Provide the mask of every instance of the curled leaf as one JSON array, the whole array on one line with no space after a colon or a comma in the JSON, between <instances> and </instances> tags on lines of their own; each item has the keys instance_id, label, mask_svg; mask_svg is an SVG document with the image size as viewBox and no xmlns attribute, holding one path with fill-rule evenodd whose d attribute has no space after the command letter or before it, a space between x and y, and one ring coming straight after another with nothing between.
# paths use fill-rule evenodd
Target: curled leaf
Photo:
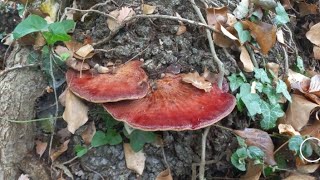
<instances>
[{"instance_id":1,"label":"curled leaf","mask_svg":"<svg viewBox=\"0 0 320 180\"><path fill-rule=\"evenodd\" d=\"M210 82L206 81L204 77L200 76L198 72L193 72L195 73L189 73L183 76L182 81L187 83L191 83L191 84L199 89L203 89L206 93L207 92L211 91L212 87L212 84Z\"/></svg>"}]
</instances>

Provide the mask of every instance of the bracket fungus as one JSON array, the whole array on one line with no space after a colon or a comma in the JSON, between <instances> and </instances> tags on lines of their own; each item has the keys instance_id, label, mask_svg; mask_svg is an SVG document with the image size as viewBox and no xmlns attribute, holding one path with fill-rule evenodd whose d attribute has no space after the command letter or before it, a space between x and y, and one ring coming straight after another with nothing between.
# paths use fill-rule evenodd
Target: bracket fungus
<instances>
[{"instance_id":1,"label":"bracket fungus","mask_svg":"<svg viewBox=\"0 0 320 180\"><path fill-rule=\"evenodd\" d=\"M134 128L149 131L158 131L173 130L177 131L186 130L196 130L214 124L231 113L235 106L236 101L234 96L219 89L214 83L210 92L206 92L182 81L183 74L175 75L167 74L164 78L156 81L156 88L143 98L135 100L128 100L110 103L104 103L103 105L106 110L117 120L125 122Z\"/></svg>"},{"instance_id":2,"label":"bracket fungus","mask_svg":"<svg viewBox=\"0 0 320 180\"><path fill-rule=\"evenodd\" d=\"M96 103L114 102L124 100L129 100L143 98L148 93L149 87L147 81L148 78L144 70L140 67L143 63L140 61L131 61L119 67L118 68L115 73L99 74L93 74L89 71L83 71L81 76L79 72L69 69L66 74L66 80L71 91L78 96L88 101Z\"/></svg>"}]
</instances>

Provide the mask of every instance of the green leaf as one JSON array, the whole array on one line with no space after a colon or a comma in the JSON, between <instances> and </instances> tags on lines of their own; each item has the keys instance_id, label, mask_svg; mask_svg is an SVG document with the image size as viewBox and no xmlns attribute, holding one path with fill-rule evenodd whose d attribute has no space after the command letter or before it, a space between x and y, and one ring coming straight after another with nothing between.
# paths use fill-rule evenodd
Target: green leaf
<instances>
[{"instance_id":1,"label":"green leaf","mask_svg":"<svg viewBox=\"0 0 320 180\"><path fill-rule=\"evenodd\" d=\"M259 95L254 93L249 93L241 97L241 99L245 105L251 117L252 116L253 116L257 114L261 114L262 110L261 112L260 102L261 100Z\"/></svg>"},{"instance_id":2,"label":"green leaf","mask_svg":"<svg viewBox=\"0 0 320 180\"><path fill-rule=\"evenodd\" d=\"M262 91L263 93L267 95L268 98L270 103L273 104L277 104L279 99L279 95L276 92L276 91L271 85L267 84L268 85L264 85Z\"/></svg>"},{"instance_id":3,"label":"green leaf","mask_svg":"<svg viewBox=\"0 0 320 180\"><path fill-rule=\"evenodd\" d=\"M241 138L240 136L236 136L238 143L240 147L247 147L247 144L245 143L245 139Z\"/></svg>"},{"instance_id":4,"label":"green leaf","mask_svg":"<svg viewBox=\"0 0 320 180\"><path fill-rule=\"evenodd\" d=\"M101 131L97 131L93 137L91 144L93 147L97 147L105 145L109 143L109 138L107 138L105 133Z\"/></svg>"},{"instance_id":5,"label":"green leaf","mask_svg":"<svg viewBox=\"0 0 320 180\"><path fill-rule=\"evenodd\" d=\"M303 63L303 59L299 56L297 56L296 63L296 67L298 70L298 72L303 74L305 71L304 64Z\"/></svg>"},{"instance_id":6,"label":"green leaf","mask_svg":"<svg viewBox=\"0 0 320 180\"><path fill-rule=\"evenodd\" d=\"M246 42L250 42L251 40L251 36L249 31L248 30L244 30L243 28L243 24L242 23L238 21L238 22L234 24L234 28L235 28L238 34L240 42L242 43L240 44L244 44Z\"/></svg>"},{"instance_id":7,"label":"green leaf","mask_svg":"<svg viewBox=\"0 0 320 180\"><path fill-rule=\"evenodd\" d=\"M263 84L259 82L256 82L256 84L255 89L259 91L257 92L260 92L260 94L263 90Z\"/></svg>"},{"instance_id":8,"label":"green leaf","mask_svg":"<svg viewBox=\"0 0 320 180\"><path fill-rule=\"evenodd\" d=\"M120 134L116 130L112 129L108 129L106 134L106 138L108 142L108 144L112 145L116 145L121 143L122 142L122 138Z\"/></svg>"},{"instance_id":9,"label":"green leaf","mask_svg":"<svg viewBox=\"0 0 320 180\"><path fill-rule=\"evenodd\" d=\"M240 112L244 112L243 111L245 108L245 106L242 100L241 101L241 96L238 92L238 94L236 94L236 104L237 108Z\"/></svg>"},{"instance_id":10,"label":"green leaf","mask_svg":"<svg viewBox=\"0 0 320 180\"><path fill-rule=\"evenodd\" d=\"M289 141L288 146L290 150L295 152L295 156L296 155L300 152L300 146L303 141L303 140L302 136L298 135L294 135L296 136L291 137Z\"/></svg>"},{"instance_id":11,"label":"green leaf","mask_svg":"<svg viewBox=\"0 0 320 180\"><path fill-rule=\"evenodd\" d=\"M292 102L291 96L290 95L287 89L287 87L285 83L286 82L283 82L280 78L277 84L276 91L278 93L282 93L286 99L290 102Z\"/></svg>"},{"instance_id":12,"label":"green leaf","mask_svg":"<svg viewBox=\"0 0 320 180\"><path fill-rule=\"evenodd\" d=\"M27 18L17 25L13 32L13 35L14 39L18 39L26 35L34 32L38 32L46 29L48 25L45 19L37 15L29 15Z\"/></svg>"},{"instance_id":13,"label":"green leaf","mask_svg":"<svg viewBox=\"0 0 320 180\"><path fill-rule=\"evenodd\" d=\"M264 156L264 152L258 147L254 146L249 146L247 150L248 150L248 155L250 159L258 159L262 160Z\"/></svg>"},{"instance_id":14,"label":"green leaf","mask_svg":"<svg viewBox=\"0 0 320 180\"><path fill-rule=\"evenodd\" d=\"M121 123L121 122L114 119L111 115L106 112L107 113L103 113L102 115L102 119L105 121L107 129L108 128L112 128L116 125L120 123Z\"/></svg>"},{"instance_id":15,"label":"green leaf","mask_svg":"<svg viewBox=\"0 0 320 180\"><path fill-rule=\"evenodd\" d=\"M247 152L245 147L241 147L243 148L239 148L232 154L231 159L232 164L238 169L242 171L246 171L246 165L245 160L247 157Z\"/></svg>"},{"instance_id":16,"label":"green leaf","mask_svg":"<svg viewBox=\"0 0 320 180\"><path fill-rule=\"evenodd\" d=\"M230 83L229 82L230 89L232 92L236 90L245 82L243 78L244 77L239 76L235 74L232 74L232 75L228 77L228 79Z\"/></svg>"},{"instance_id":17,"label":"green leaf","mask_svg":"<svg viewBox=\"0 0 320 180\"><path fill-rule=\"evenodd\" d=\"M67 34L69 30L70 30L75 26L75 22L71 20L63 20L65 21L53 23L49 25L48 30L49 28L49 32L43 32L43 35L49 45L51 45L58 41L67 41L71 40L71 37Z\"/></svg>"},{"instance_id":18,"label":"green leaf","mask_svg":"<svg viewBox=\"0 0 320 180\"><path fill-rule=\"evenodd\" d=\"M283 116L284 114L283 110L282 110L280 105L278 104L273 104L271 105L266 102L262 100L261 101L261 107L263 118L260 122L260 124L262 128L267 130L272 128L276 126L276 122L278 118Z\"/></svg>"},{"instance_id":19,"label":"green leaf","mask_svg":"<svg viewBox=\"0 0 320 180\"><path fill-rule=\"evenodd\" d=\"M283 25L289 22L290 22L290 21L289 17L284 8L281 4L281 3L278 2L277 5L276 9L275 7L276 12L276 16L274 20L277 25Z\"/></svg>"},{"instance_id":20,"label":"green leaf","mask_svg":"<svg viewBox=\"0 0 320 180\"><path fill-rule=\"evenodd\" d=\"M87 153L88 152L88 148L84 146L78 145L76 145L74 149L76 153L77 157L81 157Z\"/></svg>"},{"instance_id":21,"label":"green leaf","mask_svg":"<svg viewBox=\"0 0 320 180\"><path fill-rule=\"evenodd\" d=\"M145 144L146 143L151 143L155 141L156 137L156 135L152 132L143 131L139 130L134 130L130 135L130 144L132 148L135 152L137 152L141 150Z\"/></svg>"},{"instance_id":22,"label":"green leaf","mask_svg":"<svg viewBox=\"0 0 320 180\"><path fill-rule=\"evenodd\" d=\"M60 54L60 59L61 57L62 61L66 61L71 55L67 52Z\"/></svg>"},{"instance_id":23,"label":"green leaf","mask_svg":"<svg viewBox=\"0 0 320 180\"><path fill-rule=\"evenodd\" d=\"M254 69L255 75L254 74L255 78L259 80L263 83L271 83L271 81L268 76L264 69L259 68L259 69L256 68Z\"/></svg>"}]
</instances>

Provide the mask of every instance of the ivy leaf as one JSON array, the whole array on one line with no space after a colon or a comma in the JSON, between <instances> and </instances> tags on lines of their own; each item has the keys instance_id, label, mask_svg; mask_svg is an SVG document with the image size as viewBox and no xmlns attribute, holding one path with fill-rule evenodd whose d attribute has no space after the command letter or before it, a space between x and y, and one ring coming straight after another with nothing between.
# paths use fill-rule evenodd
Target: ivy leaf
<instances>
[{"instance_id":1,"label":"ivy leaf","mask_svg":"<svg viewBox=\"0 0 320 180\"><path fill-rule=\"evenodd\" d=\"M259 80L263 83L271 83L271 81L268 76L264 69L259 68L259 69L256 68L254 69L255 75L254 74L255 78Z\"/></svg>"},{"instance_id":2,"label":"ivy leaf","mask_svg":"<svg viewBox=\"0 0 320 180\"><path fill-rule=\"evenodd\" d=\"M108 142L108 144L112 145L116 145L121 143L122 142L122 138L121 136L116 130L112 129L108 129L106 135L105 135Z\"/></svg>"},{"instance_id":3,"label":"ivy leaf","mask_svg":"<svg viewBox=\"0 0 320 180\"><path fill-rule=\"evenodd\" d=\"M238 169L242 171L246 171L246 165L245 160L247 157L247 149L244 147L240 148L239 147L236 151L236 152L233 153L231 157L231 163Z\"/></svg>"},{"instance_id":4,"label":"ivy leaf","mask_svg":"<svg viewBox=\"0 0 320 180\"><path fill-rule=\"evenodd\" d=\"M259 91L257 92L260 92L260 94L263 90L263 84L259 82L256 82L256 84L255 89Z\"/></svg>"},{"instance_id":5,"label":"ivy leaf","mask_svg":"<svg viewBox=\"0 0 320 180\"><path fill-rule=\"evenodd\" d=\"M295 156L296 155L300 154L300 147L303 141L303 139L301 135L296 135L291 138L290 139L288 145L288 146L290 150L295 152ZM302 151L303 155L306 157L308 157L312 155L312 147L309 141L307 141L303 144Z\"/></svg>"},{"instance_id":6,"label":"ivy leaf","mask_svg":"<svg viewBox=\"0 0 320 180\"><path fill-rule=\"evenodd\" d=\"M91 140L91 145L94 147L99 147L105 145L109 143L109 138L107 138L105 133L102 131L97 131L93 137L92 142Z\"/></svg>"},{"instance_id":7,"label":"ivy leaf","mask_svg":"<svg viewBox=\"0 0 320 180\"><path fill-rule=\"evenodd\" d=\"M278 25L283 25L289 22L290 22L290 21L289 17L284 8L281 4L281 3L278 2L277 5L276 9L275 7L276 12L275 23Z\"/></svg>"},{"instance_id":8,"label":"ivy leaf","mask_svg":"<svg viewBox=\"0 0 320 180\"><path fill-rule=\"evenodd\" d=\"M277 104L278 102L279 96L276 92L276 91L271 85L267 84L268 85L264 85L262 91L263 93L267 95L268 98L270 103L273 104Z\"/></svg>"},{"instance_id":9,"label":"ivy leaf","mask_svg":"<svg viewBox=\"0 0 320 180\"><path fill-rule=\"evenodd\" d=\"M240 147L247 147L247 144L245 143L245 139L241 138L240 136L236 136L238 143Z\"/></svg>"},{"instance_id":10,"label":"ivy leaf","mask_svg":"<svg viewBox=\"0 0 320 180\"><path fill-rule=\"evenodd\" d=\"M140 151L146 143L151 143L155 141L156 137L156 135L152 132L143 131L139 130L135 130L130 134L129 138L130 140L130 144L133 150L136 152Z\"/></svg>"},{"instance_id":11,"label":"ivy leaf","mask_svg":"<svg viewBox=\"0 0 320 180\"><path fill-rule=\"evenodd\" d=\"M245 83L245 79L241 76L239 74L239 76L235 74L232 74L232 75L228 77L230 88L231 91L235 91L236 90L244 83Z\"/></svg>"},{"instance_id":12,"label":"ivy leaf","mask_svg":"<svg viewBox=\"0 0 320 180\"><path fill-rule=\"evenodd\" d=\"M245 95L246 96L241 97L241 99L245 105L251 117L252 116L253 116L257 114L261 114L262 110L260 106L260 102L261 100L259 95L254 93L249 93Z\"/></svg>"},{"instance_id":13,"label":"ivy leaf","mask_svg":"<svg viewBox=\"0 0 320 180\"><path fill-rule=\"evenodd\" d=\"M304 73L305 69L304 67L303 60L300 56L297 56L296 62L297 60L296 66L300 73Z\"/></svg>"},{"instance_id":14,"label":"ivy leaf","mask_svg":"<svg viewBox=\"0 0 320 180\"><path fill-rule=\"evenodd\" d=\"M251 159L258 159L262 160L264 156L264 152L258 147L254 146L249 146L247 150L248 150L248 157Z\"/></svg>"},{"instance_id":15,"label":"ivy leaf","mask_svg":"<svg viewBox=\"0 0 320 180\"><path fill-rule=\"evenodd\" d=\"M282 110L280 105L279 104L275 104L271 105L266 102L262 100L261 101L261 113L262 111L263 118L260 122L261 127L264 129L270 129L276 126L276 122L278 118L283 116L284 114L283 110Z\"/></svg>"},{"instance_id":16,"label":"ivy leaf","mask_svg":"<svg viewBox=\"0 0 320 180\"><path fill-rule=\"evenodd\" d=\"M35 32L41 31L47 28L48 24L47 24L46 20L41 17L37 15L29 15L27 18L17 25L13 32L13 35L14 39L18 39L28 34Z\"/></svg>"},{"instance_id":17,"label":"ivy leaf","mask_svg":"<svg viewBox=\"0 0 320 180\"><path fill-rule=\"evenodd\" d=\"M277 84L276 91L278 93L282 93L285 98L290 102L292 102L291 96L290 95L287 89L287 86L280 78Z\"/></svg>"},{"instance_id":18,"label":"ivy leaf","mask_svg":"<svg viewBox=\"0 0 320 180\"><path fill-rule=\"evenodd\" d=\"M249 31L248 30L244 30L243 28L243 24L240 22L238 22L234 24L234 28L235 28L238 34L240 42L242 43L240 44L244 44L246 42L250 42L251 40L251 36Z\"/></svg>"},{"instance_id":19,"label":"ivy leaf","mask_svg":"<svg viewBox=\"0 0 320 180\"><path fill-rule=\"evenodd\" d=\"M80 145L76 145L74 149L76 153L77 157L81 157L87 153L88 152L88 148Z\"/></svg>"}]
</instances>

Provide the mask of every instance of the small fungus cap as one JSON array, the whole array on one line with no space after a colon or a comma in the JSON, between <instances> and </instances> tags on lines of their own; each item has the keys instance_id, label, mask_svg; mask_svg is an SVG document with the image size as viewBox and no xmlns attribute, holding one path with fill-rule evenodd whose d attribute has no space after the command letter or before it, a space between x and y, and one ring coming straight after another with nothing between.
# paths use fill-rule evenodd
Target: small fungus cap
<instances>
[{"instance_id":1,"label":"small fungus cap","mask_svg":"<svg viewBox=\"0 0 320 180\"><path fill-rule=\"evenodd\" d=\"M137 61L131 61L119 67L114 74L94 74L88 71L83 71L81 76L79 72L69 69L66 74L66 80L71 91L78 96L88 101L96 103L114 102L122 100L129 100L143 98L147 94L149 87L147 81L148 78L144 70L141 68L142 62L135 60Z\"/></svg>"},{"instance_id":2,"label":"small fungus cap","mask_svg":"<svg viewBox=\"0 0 320 180\"><path fill-rule=\"evenodd\" d=\"M206 92L182 81L182 74L178 75L167 75L162 79L158 80L156 84L156 89L150 93L145 97L141 99L128 101L122 101L114 103L104 103L103 107L117 120L125 122L134 128L149 131L159 131L172 130L176 131L187 130L196 130L213 124L230 114L235 107L236 101L234 96L221 90L215 84L210 92Z\"/></svg>"}]
</instances>

